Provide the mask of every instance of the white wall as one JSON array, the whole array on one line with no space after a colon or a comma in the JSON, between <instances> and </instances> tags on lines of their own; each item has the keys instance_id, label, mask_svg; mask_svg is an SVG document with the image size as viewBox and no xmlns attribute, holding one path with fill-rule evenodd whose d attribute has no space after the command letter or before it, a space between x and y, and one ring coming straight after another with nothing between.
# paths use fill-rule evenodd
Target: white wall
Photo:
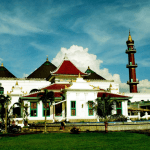
<instances>
[{"instance_id":1,"label":"white wall","mask_svg":"<svg viewBox=\"0 0 150 150\"><path fill-rule=\"evenodd\" d=\"M127 101L123 101L122 104L122 116L123 114L126 118L128 115L128 110L127 105Z\"/></svg>"},{"instance_id":2,"label":"white wall","mask_svg":"<svg viewBox=\"0 0 150 150\"><path fill-rule=\"evenodd\" d=\"M70 91L66 93L67 105L67 117L68 121L70 119L95 119L97 118L96 115L95 111L93 116L89 116L88 113L88 101L92 101L95 102L95 100L97 97L97 93L95 92L90 92L82 91L84 92L79 91L81 92L74 91ZM71 101L76 101L76 116L71 116ZM82 109L82 105L83 103L83 107Z\"/></svg>"},{"instance_id":3,"label":"white wall","mask_svg":"<svg viewBox=\"0 0 150 150\"><path fill-rule=\"evenodd\" d=\"M150 94L146 93L127 93L124 95L129 96L133 98L129 99L131 102L135 102L136 101L137 102L142 100L146 101L149 100L150 102Z\"/></svg>"},{"instance_id":4,"label":"white wall","mask_svg":"<svg viewBox=\"0 0 150 150\"><path fill-rule=\"evenodd\" d=\"M2 83L2 87L4 87L4 94L7 94L7 90L9 94L11 90L12 92L12 87L15 86L16 82L18 82L19 87L22 87L22 91L29 93L31 90L36 88L36 89L48 86L49 84L50 86L50 82L45 80L33 80L17 79L12 80L14 79L10 80L0 80L0 83Z\"/></svg>"}]
</instances>

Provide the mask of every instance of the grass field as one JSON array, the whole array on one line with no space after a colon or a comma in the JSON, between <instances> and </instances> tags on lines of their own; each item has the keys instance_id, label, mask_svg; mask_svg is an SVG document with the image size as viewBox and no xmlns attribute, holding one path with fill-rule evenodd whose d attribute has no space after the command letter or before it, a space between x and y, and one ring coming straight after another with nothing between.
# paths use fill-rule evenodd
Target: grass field
<instances>
[{"instance_id":1,"label":"grass field","mask_svg":"<svg viewBox=\"0 0 150 150\"><path fill-rule=\"evenodd\" d=\"M150 140L150 136L148 136L144 134L133 133L125 132L110 132L106 134L104 133L82 133L78 134L62 133L58 133L40 134L24 135L13 137L4 137L0 138L0 150L35 150L39 149L43 150L48 149L68 150L77 149L84 149L89 150L87 149L93 150L97 149L102 150L109 150L107 149L114 150L118 149L123 150L131 150L129 149L136 150L149 150L150 146L149 142Z\"/></svg>"}]
</instances>

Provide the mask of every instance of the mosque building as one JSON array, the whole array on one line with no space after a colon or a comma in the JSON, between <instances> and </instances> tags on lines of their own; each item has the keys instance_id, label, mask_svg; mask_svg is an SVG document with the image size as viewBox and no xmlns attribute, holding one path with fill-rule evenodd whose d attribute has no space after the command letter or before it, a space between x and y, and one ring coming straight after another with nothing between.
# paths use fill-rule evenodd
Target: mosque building
<instances>
[{"instance_id":1,"label":"mosque building","mask_svg":"<svg viewBox=\"0 0 150 150\"><path fill-rule=\"evenodd\" d=\"M4 94L11 96L11 103L9 106L9 108L14 105L12 112L15 118L21 123L25 117L22 108L15 106L15 103L23 99L24 105L29 106L27 110L29 115L27 117L29 123L38 122L44 121L45 117L44 118L45 111L47 108L47 122L55 122L65 120L72 122L78 122L82 121L89 122L95 122L100 121L96 113L92 108L92 104L97 98L100 99L104 94L112 99L123 100L117 104L114 104L114 109L111 114L121 114L132 119L137 118L141 118L142 116L146 118L150 117L149 109L150 101L149 103L150 94L146 94L138 93L137 89L137 85L139 82L136 78L136 67L134 55L136 52L132 38L129 31L128 41L126 42L127 48L126 52L128 55L128 65L125 67L129 68L129 80L127 83L130 89L130 93L122 94L119 93L119 84L114 82L113 80L107 80L103 77L99 75L88 67L85 73L79 70L69 59L66 54L61 64L57 67L48 60L48 57L43 64L26 78L17 78L8 70L1 63L0 70L0 81L1 85L4 89ZM40 100L39 102L37 97L39 90L43 93L44 89L54 92L55 101L52 105L49 102L46 109ZM140 115L144 113L144 115Z\"/></svg>"}]
</instances>

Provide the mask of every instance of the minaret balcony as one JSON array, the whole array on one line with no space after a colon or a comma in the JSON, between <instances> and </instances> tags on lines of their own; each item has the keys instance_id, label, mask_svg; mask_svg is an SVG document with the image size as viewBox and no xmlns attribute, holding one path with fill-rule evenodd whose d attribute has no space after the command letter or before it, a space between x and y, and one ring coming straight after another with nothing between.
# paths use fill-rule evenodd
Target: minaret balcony
<instances>
[{"instance_id":1,"label":"minaret balcony","mask_svg":"<svg viewBox=\"0 0 150 150\"><path fill-rule=\"evenodd\" d=\"M139 84L139 80L137 78L136 81L133 81L131 78L131 81L127 81L127 84Z\"/></svg>"},{"instance_id":2,"label":"minaret balcony","mask_svg":"<svg viewBox=\"0 0 150 150\"><path fill-rule=\"evenodd\" d=\"M139 65L135 64L134 65L132 64L133 65L129 64L131 65L127 64L126 67L127 68L135 68Z\"/></svg>"},{"instance_id":3,"label":"minaret balcony","mask_svg":"<svg viewBox=\"0 0 150 150\"><path fill-rule=\"evenodd\" d=\"M134 40L130 41L126 41L126 44L129 45L134 45Z\"/></svg>"},{"instance_id":4,"label":"minaret balcony","mask_svg":"<svg viewBox=\"0 0 150 150\"><path fill-rule=\"evenodd\" d=\"M136 49L131 49L133 50L126 50L125 53L136 53Z\"/></svg>"}]
</instances>

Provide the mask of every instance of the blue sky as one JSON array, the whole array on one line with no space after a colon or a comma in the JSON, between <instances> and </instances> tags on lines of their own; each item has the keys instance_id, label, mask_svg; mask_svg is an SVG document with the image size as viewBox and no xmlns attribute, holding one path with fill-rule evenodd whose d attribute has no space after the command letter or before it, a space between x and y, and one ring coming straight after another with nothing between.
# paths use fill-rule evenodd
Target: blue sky
<instances>
[{"instance_id":1,"label":"blue sky","mask_svg":"<svg viewBox=\"0 0 150 150\"><path fill-rule=\"evenodd\" d=\"M0 62L3 62L5 67L9 70L16 76L20 78L27 74L28 75L46 61L46 55L48 55L50 61L56 62L56 57L63 47L70 51L71 51L70 47L74 45L80 46L84 49L88 48L88 56L95 56L96 58L88 62L86 66L92 66L94 68L92 61L99 61L98 67L101 71L102 69L104 78L104 69L113 76L115 74L119 75L120 81L122 83L126 83L129 78L127 66L128 60L127 54L125 54L126 46L126 40L128 39L129 29L130 29L132 38L135 42L135 46L137 51L135 55L135 61L138 65L137 70L136 68L137 78L141 81L141 86L144 87L144 83L148 83L146 89L150 88L150 47L150 0L143 1L137 0L132 1L122 0L120 1L86 0L26 0L22 1L18 0L0 0ZM84 53L80 54L79 51L80 58L79 62L83 61L86 64Z\"/></svg>"}]
</instances>

